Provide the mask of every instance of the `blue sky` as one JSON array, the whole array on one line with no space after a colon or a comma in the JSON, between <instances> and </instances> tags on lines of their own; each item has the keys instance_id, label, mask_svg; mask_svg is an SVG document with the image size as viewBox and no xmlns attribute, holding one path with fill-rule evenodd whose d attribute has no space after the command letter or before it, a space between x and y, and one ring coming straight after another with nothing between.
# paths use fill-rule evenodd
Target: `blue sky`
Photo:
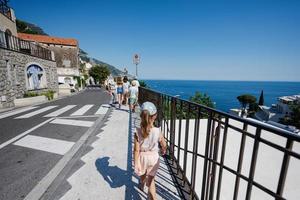
<instances>
[{"instance_id":1,"label":"blue sky","mask_svg":"<svg viewBox=\"0 0 300 200\"><path fill-rule=\"evenodd\" d=\"M10 4L15 10L16 16L20 19L39 25L50 35L61 37L75 38L79 40L80 46L92 56L117 67L121 69L128 68L129 72L134 73L135 69L132 59L134 53L139 53L141 57L141 62L139 66L139 72L140 78L150 79L223 80L300 81L300 0L281 0L221 1L157 0L84 0L47 0L10 0Z\"/></svg>"}]
</instances>

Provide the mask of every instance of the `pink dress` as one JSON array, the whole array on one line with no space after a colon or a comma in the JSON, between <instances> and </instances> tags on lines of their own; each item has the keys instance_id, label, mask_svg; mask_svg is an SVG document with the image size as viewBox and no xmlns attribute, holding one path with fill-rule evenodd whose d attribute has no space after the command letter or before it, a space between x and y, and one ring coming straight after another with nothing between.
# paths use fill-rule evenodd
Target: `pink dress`
<instances>
[{"instance_id":1,"label":"pink dress","mask_svg":"<svg viewBox=\"0 0 300 200\"><path fill-rule=\"evenodd\" d=\"M135 166L135 173L139 176L144 175L145 173L150 176L155 176L156 173L159 167L159 148L158 144L160 139L160 129L155 127L151 128L149 136L147 138L143 138L142 135L140 127L136 129L136 133L138 141L140 148L139 159L137 162L137 166Z\"/></svg>"}]
</instances>

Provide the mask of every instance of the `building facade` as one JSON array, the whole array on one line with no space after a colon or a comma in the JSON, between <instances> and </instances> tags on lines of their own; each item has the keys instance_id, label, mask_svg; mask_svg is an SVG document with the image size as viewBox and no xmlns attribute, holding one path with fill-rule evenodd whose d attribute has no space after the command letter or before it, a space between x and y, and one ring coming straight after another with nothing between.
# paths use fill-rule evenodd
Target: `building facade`
<instances>
[{"instance_id":1,"label":"building facade","mask_svg":"<svg viewBox=\"0 0 300 200\"><path fill-rule=\"evenodd\" d=\"M290 115L291 113L291 108L289 108L293 105L297 105L296 104L300 105L300 93L299 95L285 96L280 97L278 98L277 107L277 111L280 113L287 114L285 115Z\"/></svg>"},{"instance_id":2,"label":"building facade","mask_svg":"<svg viewBox=\"0 0 300 200\"><path fill-rule=\"evenodd\" d=\"M31 91L39 93L49 90L58 91L58 82L56 64L53 56L54 54L49 50L43 47L39 44L34 44L19 38L17 36L16 20L13 9L10 8L5 0L0 0L0 108L14 107L15 98L22 98L26 92Z\"/></svg>"},{"instance_id":3,"label":"building facade","mask_svg":"<svg viewBox=\"0 0 300 200\"><path fill-rule=\"evenodd\" d=\"M59 84L70 84L74 85L77 84L77 80L73 77L80 76L79 67L79 50L78 43L76 39L64 38L53 37L44 35L40 35L20 33L17 35L24 40L33 42L37 42L43 45L43 47L48 49L54 52L55 59L57 67L58 80Z\"/></svg>"}]
</instances>

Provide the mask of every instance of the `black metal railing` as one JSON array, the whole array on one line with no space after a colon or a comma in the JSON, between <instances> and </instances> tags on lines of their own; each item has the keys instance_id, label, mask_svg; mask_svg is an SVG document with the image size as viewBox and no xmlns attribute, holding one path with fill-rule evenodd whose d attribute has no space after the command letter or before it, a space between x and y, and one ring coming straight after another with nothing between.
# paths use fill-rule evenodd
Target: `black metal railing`
<instances>
[{"instance_id":1,"label":"black metal railing","mask_svg":"<svg viewBox=\"0 0 300 200\"><path fill-rule=\"evenodd\" d=\"M51 53L51 51L47 49L40 46L39 45L29 41L23 40L8 33L1 31L0 32L0 48L3 48L15 51L26 54L44 59L53 61Z\"/></svg>"},{"instance_id":2,"label":"black metal railing","mask_svg":"<svg viewBox=\"0 0 300 200\"><path fill-rule=\"evenodd\" d=\"M9 1L5 0L0 0L0 13L1 13L5 16L11 20L12 20L12 17L11 10L7 3Z\"/></svg>"},{"instance_id":3,"label":"black metal railing","mask_svg":"<svg viewBox=\"0 0 300 200\"><path fill-rule=\"evenodd\" d=\"M299 166L300 159L299 148L297 153L293 146L299 146L300 139L299 135L256 121L238 117L224 112L148 89L139 87L139 103L150 101L156 104L158 109L157 125L161 127L168 144L168 163L174 179L181 192L184 199L218 200L227 199L286 199L294 194L285 192L286 180L288 173L290 178L288 186L291 187L290 182L296 182L290 179L297 179L300 184L299 174L293 174L295 166ZM293 161L294 166L290 166L291 157ZM271 154L280 156L273 158ZM275 180L270 181L268 175L271 174L270 178ZM291 167L293 171L288 171ZM295 189L295 184L291 186ZM268 152L267 157L264 155Z\"/></svg>"}]
</instances>

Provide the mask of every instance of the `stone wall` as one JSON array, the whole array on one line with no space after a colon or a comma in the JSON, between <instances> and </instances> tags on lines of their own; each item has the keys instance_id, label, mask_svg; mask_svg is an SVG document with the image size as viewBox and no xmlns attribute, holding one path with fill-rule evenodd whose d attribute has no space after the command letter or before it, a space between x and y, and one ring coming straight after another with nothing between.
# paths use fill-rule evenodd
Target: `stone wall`
<instances>
[{"instance_id":1,"label":"stone wall","mask_svg":"<svg viewBox=\"0 0 300 200\"><path fill-rule=\"evenodd\" d=\"M76 46L72 46L56 45L52 44L46 45L48 44L43 44L44 47L52 51L55 55L55 59L57 67L57 71L59 83L66 83L64 80L65 77L69 77L72 81L70 82L75 85L78 82L72 78L75 76L79 76L80 75L79 70L79 48Z\"/></svg>"},{"instance_id":2,"label":"stone wall","mask_svg":"<svg viewBox=\"0 0 300 200\"><path fill-rule=\"evenodd\" d=\"M46 76L47 87L35 91L39 92L43 92L49 90L58 91L58 81L56 64L54 61L50 61L28 55L0 48L0 108L4 108L13 107L15 98L22 98L25 92L28 91L28 82L26 73L27 67L31 64L37 64L43 69Z\"/></svg>"},{"instance_id":3,"label":"stone wall","mask_svg":"<svg viewBox=\"0 0 300 200\"><path fill-rule=\"evenodd\" d=\"M12 35L17 36L17 34L16 23L13 21L9 19L1 13L0 14L0 30L4 32L8 29L12 34Z\"/></svg>"},{"instance_id":4,"label":"stone wall","mask_svg":"<svg viewBox=\"0 0 300 200\"><path fill-rule=\"evenodd\" d=\"M79 51L78 47L69 46L57 45L47 45L43 44L45 47L54 52L57 65L58 68L74 68L78 70L79 66ZM69 63L63 61L70 61Z\"/></svg>"}]
</instances>

